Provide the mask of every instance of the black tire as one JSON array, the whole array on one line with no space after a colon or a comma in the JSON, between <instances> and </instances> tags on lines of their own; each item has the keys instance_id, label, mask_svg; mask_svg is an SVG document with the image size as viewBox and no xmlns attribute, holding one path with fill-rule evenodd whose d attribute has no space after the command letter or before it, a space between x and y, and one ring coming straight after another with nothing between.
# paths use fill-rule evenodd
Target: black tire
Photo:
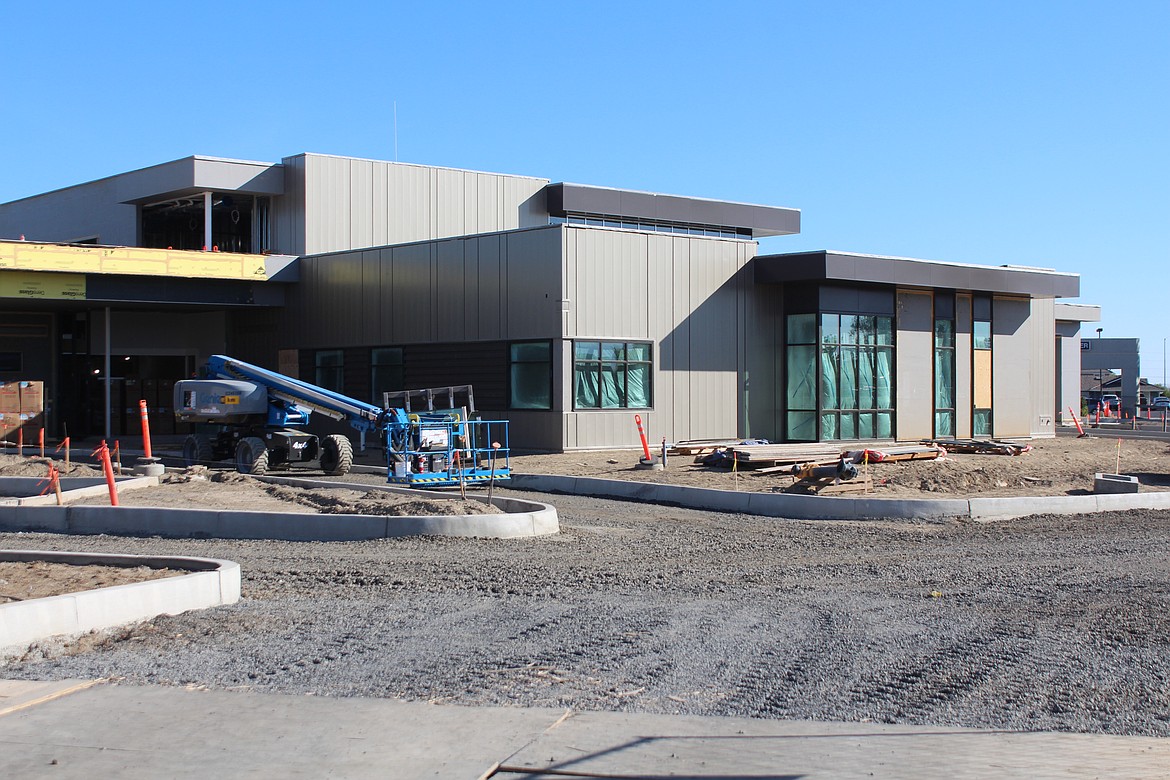
<instances>
[{"instance_id":1,"label":"black tire","mask_svg":"<svg viewBox=\"0 0 1170 780\"><path fill-rule=\"evenodd\" d=\"M201 434L191 434L186 437L183 446L183 460L186 467L198 465L206 465L214 460L213 446L209 437Z\"/></svg>"},{"instance_id":2,"label":"black tire","mask_svg":"<svg viewBox=\"0 0 1170 780\"><path fill-rule=\"evenodd\" d=\"M351 469L353 458L352 444L346 436L337 434L325 436L322 442L320 464L321 468L327 475L336 476L347 474Z\"/></svg>"},{"instance_id":3,"label":"black tire","mask_svg":"<svg viewBox=\"0 0 1170 780\"><path fill-rule=\"evenodd\" d=\"M236 453L237 472L260 477L266 473L268 466L268 450L263 440L257 437L245 437L238 442Z\"/></svg>"}]
</instances>

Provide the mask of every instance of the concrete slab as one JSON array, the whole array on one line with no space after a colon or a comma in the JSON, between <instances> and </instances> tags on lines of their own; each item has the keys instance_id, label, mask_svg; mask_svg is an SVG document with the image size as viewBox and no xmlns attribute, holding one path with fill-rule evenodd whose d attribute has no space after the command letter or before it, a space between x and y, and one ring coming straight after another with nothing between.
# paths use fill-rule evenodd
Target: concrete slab
<instances>
[{"instance_id":1,"label":"concrete slab","mask_svg":"<svg viewBox=\"0 0 1170 780\"><path fill-rule=\"evenodd\" d=\"M503 762L496 778L576 775L590 777L787 778L807 780L853 778L924 779L1073 777L1120 778L1167 776L1170 759L1170 739L1097 735L988 731L932 727L918 727L589 712L576 713Z\"/></svg>"},{"instance_id":2,"label":"concrete slab","mask_svg":"<svg viewBox=\"0 0 1170 780\"><path fill-rule=\"evenodd\" d=\"M78 680L68 679L56 681L0 680L0 716L43 703L98 684L100 680Z\"/></svg>"},{"instance_id":3,"label":"concrete slab","mask_svg":"<svg viewBox=\"0 0 1170 780\"><path fill-rule=\"evenodd\" d=\"M536 738L564 713L558 710L456 708L383 700L285 696L102 685L0 718L0 744L18 747L0 750L0 776L27 778L73 778L116 777L126 780L223 777L338 778L445 778L475 780L489 776L499 762Z\"/></svg>"},{"instance_id":4,"label":"concrete slab","mask_svg":"<svg viewBox=\"0 0 1170 780\"><path fill-rule=\"evenodd\" d=\"M377 699L349 699L150 687L103 685L35 702L0 718L0 744L20 748L0 750L0 777L118 778L291 777L502 779L569 777L652 778L664 777L827 780L831 778L926 779L1073 777L1122 778L1168 777L1170 740L1140 737L704 717L508 708L473 708Z\"/></svg>"}]
</instances>

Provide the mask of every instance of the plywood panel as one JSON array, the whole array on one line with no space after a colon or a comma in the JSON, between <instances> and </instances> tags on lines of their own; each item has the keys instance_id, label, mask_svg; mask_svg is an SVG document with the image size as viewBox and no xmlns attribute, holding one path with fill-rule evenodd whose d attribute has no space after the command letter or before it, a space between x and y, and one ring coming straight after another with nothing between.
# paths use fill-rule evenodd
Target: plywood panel
<instances>
[{"instance_id":1,"label":"plywood panel","mask_svg":"<svg viewBox=\"0 0 1170 780\"><path fill-rule=\"evenodd\" d=\"M988 350L978 350L974 352L973 358L973 408L980 409L992 408L993 399L992 392L992 352Z\"/></svg>"}]
</instances>

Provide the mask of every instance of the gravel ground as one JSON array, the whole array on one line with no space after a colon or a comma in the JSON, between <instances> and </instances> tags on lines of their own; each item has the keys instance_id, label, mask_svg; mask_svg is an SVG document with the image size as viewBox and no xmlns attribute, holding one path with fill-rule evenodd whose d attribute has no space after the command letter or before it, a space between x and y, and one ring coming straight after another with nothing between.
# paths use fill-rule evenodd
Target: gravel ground
<instances>
[{"instance_id":1,"label":"gravel ground","mask_svg":"<svg viewBox=\"0 0 1170 780\"><path fill-rule=\"evenodd\" d=\"M194 555L234 559L243 566L244 598L238 605L159 619L116 633L66 645L38 645L0 669L6 678L112 677L133 684L165 684L317 695L386 697L476 705L560 706L593 709L1170 736L1170 513L1132 512L1080 517L1038 517L998 524L797 522L557 495L562 534L528 540L394 539L360 543L304 543L0 534L0 547Z\"/></svg>"}]
</instances>

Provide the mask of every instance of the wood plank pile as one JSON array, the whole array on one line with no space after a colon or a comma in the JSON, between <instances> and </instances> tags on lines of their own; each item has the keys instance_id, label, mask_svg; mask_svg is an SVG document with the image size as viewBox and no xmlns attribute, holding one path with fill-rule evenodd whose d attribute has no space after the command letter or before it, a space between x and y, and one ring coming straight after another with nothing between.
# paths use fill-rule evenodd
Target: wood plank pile
<instances>
[{"instance_id":1,"label":"wood plank pile","mask_svg":"<svg viewBox=\"0 0 1170 780\"><path fill-rule=\"evenodd\" d=\"M1031 450L1031 445L1025 443L996 440L959 439L949 440L923 440L921 444L940 446L948 452L953 452L969 454L991 454L1017 456Z\"/></svg>"},{"instance_id":2,"label":"wood plank pile","mask_svg":"<svg viewBox=\"0 0 1170 780\"><path fill-rule=\"evenodd\" d=\"M747 440L740 438L733 439L711 439L679 441L669 445L667 452L668 456L700 456L710 454L719 449L725 449L743 444Z\"/></svg>"},{"instance_id":3,"label":"wood plank pile","mask_svg":"<svg viewBox=\"0 0 1170 780\"><path fill-rule=\"evenodd\" d=\"M755 469L789 464L822 463L836 463L841 457L841 444L827 443L744 445L729 448L740 468Z\"/></svg>"},{"instance_id":4,"label":"wood plank pile","mask_svg":"<svg viewBox=\"0 0 1170 780\"><path fill-rule=\"evenodd\" d=\"M796 481L790 486L786 488L784 492L817 495L835 495L865 493L872 492L873 487L872 480L868 474L848 481L838 480L834 477L809 477Z\"/></svg>"},{"instance_id":5,"label":"wood plank pile","mask_svg":"<svg viewBox=\"0 0 1170 780\"><path fill-rule=\"evenodd\" d=\"M920 444L918 445L906 445L846 451L842 456L856 463L862 463L867 460L871 463L879 463L918 460L931 460L946 456L946 450L942 447L935 444Z\"/></svg>"}]
</instances>

